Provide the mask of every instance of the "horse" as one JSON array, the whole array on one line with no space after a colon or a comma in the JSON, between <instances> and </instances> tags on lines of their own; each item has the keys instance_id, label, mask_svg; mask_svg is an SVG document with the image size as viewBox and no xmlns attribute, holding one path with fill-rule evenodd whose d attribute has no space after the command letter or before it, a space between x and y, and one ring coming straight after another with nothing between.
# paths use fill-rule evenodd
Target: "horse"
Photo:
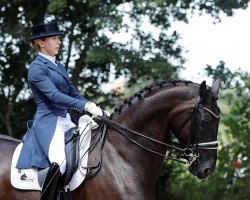
<instances>
[{"instance_id":1,"label":"horse","mask_svg":"<svg viewBox=\"0 0 250 200\"><path fill-rule=\"evenodd\" d=\"M163 166L165 157L187 163L189 172L199 179L206 179L214 171L217 158L217 136L220 117L220 110L217 104L218 94L221 83L220 77L213 81L212 87L207 86L205 80L200 84L194 83L190 81L176 80L171 80L156 82L143 88L126 100L120 107L116 108L109 118L103 116L101 119L106 125L106 130L101 152L102 162L100 167L97 173L83 182L76 190L72 191L72 198L76 200L116 200L120 199L147 200L156 200L156 182ZM0 200L30 200L39 199L40 192L34 191L24 191L16 189L11 186L10 179L11 159L14 150L20 141L7 136L0 135ZM89 157L89 161L100 155L100 152L92 151L93 155Z\"/></svg>"}]
</instances>

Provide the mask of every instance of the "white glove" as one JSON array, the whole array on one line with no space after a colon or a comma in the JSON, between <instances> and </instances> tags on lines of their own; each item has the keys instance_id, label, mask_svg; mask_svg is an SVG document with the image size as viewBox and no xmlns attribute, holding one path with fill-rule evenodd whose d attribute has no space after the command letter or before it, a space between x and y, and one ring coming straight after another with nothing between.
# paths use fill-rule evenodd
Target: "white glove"
<instances>
[{"instance_id":1,"label":"white glove","mask_svg":"<svg viewBox=\"0 0 250 200\"><path fill-rule=\"evenodd\" d=\"M102 116L103 116L103 113L100 107L98 107L95 103L91 102L87 102L84 109L95 117Z\"/></svg>"}]
</instances>

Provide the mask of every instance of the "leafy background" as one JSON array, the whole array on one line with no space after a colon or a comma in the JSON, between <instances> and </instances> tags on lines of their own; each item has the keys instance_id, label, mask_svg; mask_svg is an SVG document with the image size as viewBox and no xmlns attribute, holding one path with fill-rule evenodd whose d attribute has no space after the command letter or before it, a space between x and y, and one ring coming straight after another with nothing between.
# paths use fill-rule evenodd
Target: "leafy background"
<instances>
[{"instance_id":1,"label":"leafy background","mask_svg":"<svg viewBox=\"0 0 250 200\"><path fill-rule=\"evenodd\" d=\"M128 97L145 85L157 80L178 79L179 71L185 62L185 58L182 57L183 48L177 44L179 33L170 29L172 21L183 21L188 23L187 12L197 11L201 14L206 13L219 20L219 13L223 12L232 17L234 9L244 9L248 7L249 0L229 0L225 1L211 0L204 1L200 0L156 0L152 1L138 0L130 1L122 0L46 0L42 1L32 0L1 0L0 5L0 132L20 139L26 131L26 121L32 118L35 111L35 104L27 84L27 72L28 66L35 56L29 45L30 27L35 24L57 20L60 27L66 33L63 39L62 48L58 59L62 61L69 72L72 80L84 97L98 103L103 109L111 110ZM157 199L192 199L196 200L209 199L250 199L250 191L247 186L250 182L249 173L249 130L250 126L249 121L250 117L249 94L250 82L249 73L242 71L231 72L222 60L215 69L206 65L206 74L212 78L222 75L223 83L223 89L220 95L220 106L222 110L222 116L219 133L219 139L220 145L216 170L206 181L200 181L191 176L184 167L167 159L157 184ZM123 78L126 84L122 93L116 94L112 91L104 91L102 86L115 78ZM131 40L119 43L111 40L107 33L119 33L126 32L131 33ZM160 30L159 34L153 34L148 30L143 30L142 26L146 18L152 26ZM127 23L124 18L130 19L131 23Z\"/></svg>"}]
</instances>

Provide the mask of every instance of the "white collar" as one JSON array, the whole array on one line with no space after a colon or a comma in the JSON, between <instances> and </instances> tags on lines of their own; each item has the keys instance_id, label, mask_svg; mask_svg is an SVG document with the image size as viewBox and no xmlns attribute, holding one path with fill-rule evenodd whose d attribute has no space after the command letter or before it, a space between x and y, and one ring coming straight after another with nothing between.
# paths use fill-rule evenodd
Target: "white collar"
<instances>
[{"instance_id":1,"label":"white collar","mask_svg":"<svg viewBox=\"0 0 250 200\"><path fill-rule=\"evenodd\" d=\"M57 65L55 61L56 61L56 57L54 56L49 56L44 54L40 52L38 54L44 57L49 60L56 65Z\"/></svg>"}]
</instances>

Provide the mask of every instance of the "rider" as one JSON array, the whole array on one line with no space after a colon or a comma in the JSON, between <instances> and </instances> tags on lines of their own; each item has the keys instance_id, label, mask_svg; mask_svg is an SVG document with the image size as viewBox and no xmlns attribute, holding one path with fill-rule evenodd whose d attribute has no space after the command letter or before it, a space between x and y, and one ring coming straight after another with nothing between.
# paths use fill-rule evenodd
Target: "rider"
<instances>
[{"instance_id":1,"label":"rider","mask_svg":"<svg viewBox=\"0 0 250 200\"><path fill-rule=\"evenodd\" d=\"M16 167L19 169L35 167L39 169L50 167L42 189L41 199L49 199L48 195L53 192L50 186L46 185L46 183L51 181L51 177L55 177L50 185L58 185L61 176L65 173L66 167L64 133L71 128L76 126L72 121L68 111L69 109L73 109L79 112L87 111L94 116L102 116L102 110L95 103L88 101L80 95L78 91L69 78L69 76L64 66L56 60L56 55L58 54L61 43L60 38L64 33L59 30L56 22L49 23L31 27L32 36L30 39L31 47L39 53L30 65L28 71L28 84L34 96L37 108L34 118L33 124L28 133L24 141L20 156Z\"/></svg>"}]
</instances>

